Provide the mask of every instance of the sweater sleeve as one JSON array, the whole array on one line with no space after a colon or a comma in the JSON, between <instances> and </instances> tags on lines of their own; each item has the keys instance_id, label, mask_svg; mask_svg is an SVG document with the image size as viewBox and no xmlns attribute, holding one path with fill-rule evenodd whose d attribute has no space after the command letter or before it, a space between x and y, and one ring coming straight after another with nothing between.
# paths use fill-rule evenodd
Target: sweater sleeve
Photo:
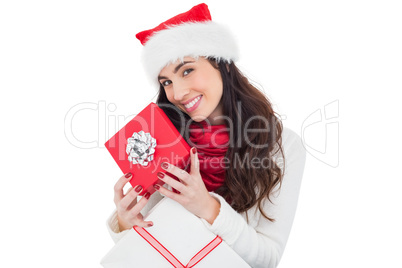
<instances>
[{"instance_id":1,"label":"sweater sleeve","mask_svg":"<svg viewBox=\"0 0 402 268\"><path fill-rule=\"evenodd\" d=\"M271 197L272 203L268 200L264 200L263 205L264 213L276 221L271 222L262 215L256 206L247 211L249 221L247 222L245 213L239 214L220 196L214 193L209 193L220 202L221 206L220 212L211 226L207 221L202 220L205 225L209 230L218 235L230 246L251 266L255 268L264 267L274 268L278 265L284 250L291 228L296 210L301 181L304 169L306 154L305 150L298 135L288 129L284 128L282 143L284 151L285 161L285 170L281 188Z\"/></svg>"},{"instance_id":2,"label":"sweater sleeve","mask_svg":"<svg viewBox=\"0 0 402 268\"><path fill-rule=\"evenodd\" d=\"M123 237L128 233L129 229L127 230L120 231L119 229L119 225L118 223L116 210L114 210L112 214L109 217L106 222L106 225L110 235L111 235L112 240L116 243ZM157 204L157 203L164 197L158 193L160 192L154 192L156 193L152 194L150 198L144 208L143 208L141 212L144 216L149 212L151 208Z\"/></svg>"}]
</instances>

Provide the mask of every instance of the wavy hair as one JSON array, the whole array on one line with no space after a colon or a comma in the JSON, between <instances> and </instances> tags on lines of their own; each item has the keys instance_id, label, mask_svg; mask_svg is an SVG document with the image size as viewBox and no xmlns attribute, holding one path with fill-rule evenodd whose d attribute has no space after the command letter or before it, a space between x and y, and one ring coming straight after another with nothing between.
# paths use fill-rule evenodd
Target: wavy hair
<instances>
[{"instance_id":1,"label":"wavy hair","mask_svg":"<svg viewBox=\"0 0 402 268\"><path fill-rule=\"evenodd\" d=\"M215 191L229 201L233 209L240 213L247 212L251 208L256 205L263 216L269 220L274 221L263 210L263 201L265 197L272 202L270 198L274 190L281 186L283 174L278 164L273 159L273 155L280 152L282 159L283 171L285 162L281 140L283 127L269 100L263 93L250 83L233 62L229 64L212 58L207 58L212 66L220 71L223 84L223 95L221 101L223 105L223 114L233 122L232 130L256 129L265 131L252 131L246 136L238 131L232 131L230 144L226 153L226 157L229 161L225 169L225 184ZM186 127L191 118L173 105L167 98L162 84L157 99L157 103L164 111L188 143L189 139L189 131ZM241 161L247 165L237 165L241 157L266 161L269 164L250 167L249 162Z\"/></svg>"}]
</instances>

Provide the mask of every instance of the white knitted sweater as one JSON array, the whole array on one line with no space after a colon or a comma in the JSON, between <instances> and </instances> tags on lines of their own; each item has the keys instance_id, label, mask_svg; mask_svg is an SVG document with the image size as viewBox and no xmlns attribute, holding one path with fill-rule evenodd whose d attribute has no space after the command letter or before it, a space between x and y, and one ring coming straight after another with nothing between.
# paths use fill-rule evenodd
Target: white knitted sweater
<instances>
[{"instance_id":1,"label":"white knitted sweater","mask_svg":"<svg viewBox=\"0 0 402 268\"><path fill-rule=\"evenodd\" d=\"M212 225L204 220L202 220L207 228L212 232L219 236L230 246L253 268L272 268L277 267L284 250L291 228L296 210L300 187L305 164L306 152L299 136L294 132L284 127L282 135L282 142L285 158L285 172L281 187L279 191L275 191L271 199L272 203L266 199L263 204L263 211L270 217L275 219L274 223L263 217L256 206L248 210L248 223L246 219L246 213L238 213L219 195L211 192L210 194L220 202L221 206L219 214ZM107 221L107 227L113 240L117 243L129 230L120 232L119 229L115 210ZM156 204L163 198L157 191L151 197L146 206L141 213L144 215ZM280 156L273 156L277 163L283 163Z\"/></svg>"}]
</instances>

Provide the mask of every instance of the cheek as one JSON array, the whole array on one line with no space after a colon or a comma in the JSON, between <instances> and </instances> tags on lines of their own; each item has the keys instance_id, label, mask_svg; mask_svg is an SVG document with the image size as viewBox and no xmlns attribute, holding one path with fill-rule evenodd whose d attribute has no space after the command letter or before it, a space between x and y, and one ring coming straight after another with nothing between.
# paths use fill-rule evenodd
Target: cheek
<instances>
[{"instance_id":1,"label":"cheek","mask_svg":"<svg viewBox=\"0 0 402 268\"><path fill-rule=\"evenodd\" d=\"M206 93L209 95L215 95L219 94L220 91L222 91L222 82L219 81L216 76L212 75L209 73L203 73L202 74L198 74L198 75L193 77L191 82L199 92Z\"/></svg>"},{"instance_id":2,"label":"cheek","mask_svg":"<svg viewBox=\"0 0 402 268\"><path fill-rule=\"evenodd\" d=\"M181 110L181 111L186 112L182 107L178 106L175 100L173 95L173 91L165 90L165 94L166 94L168 100L174 105Z\"/></svg>"},{"instance_id":3,"label":"cheek","mask_svg":"<svg viewBox=\"0 0 402 268\"><path fill-rule=\"evenodd\" d=\"M173 101L174 101L172 92L169 90L165 90L165 93L168 100L173 103Z\"/></svg>"},{"instance_id":4,"label":"cheek","mask_svg":"<svg viewBox=\"0 0 402 268\"><path fill-rule=\"evenodd\" d=\"M219 70L213 69L212 66L205 75L205 80L208 81L208 84L210 88L214 88L215 92L218 88L220 92L222 87L222 79Z\"/></svg>"},{"instance_id":5,"label":"cheek","mask_svg":"<svg viewBox=\"0 0 402 268\"><path fill-rule=\"evenodd\" d=\"M214 76L216 77L210 77L208 83L208 87L210 94L214 96L215 99L216 97L219 102L220 98L223 94L223 85L222 80L218 77Z\"/></svg>"},{"instance_id":6,"label":"cheek","mask_svg":"<svg viewBox=\"0 0 402 268\"><path fill-rule=\"evenodd\" d=\"M205 89L206 85L207 85L208 77L207 77L203 75L198 75L193 77L191 78L193 78L191 82L197 89Z\"/></svg>"}]
</instances>

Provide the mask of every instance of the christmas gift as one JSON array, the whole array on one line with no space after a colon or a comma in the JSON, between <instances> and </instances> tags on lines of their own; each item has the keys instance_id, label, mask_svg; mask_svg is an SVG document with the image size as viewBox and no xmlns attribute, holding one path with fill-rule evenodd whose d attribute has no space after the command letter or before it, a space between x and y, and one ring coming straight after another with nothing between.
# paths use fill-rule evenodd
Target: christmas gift
<instances>
[{"instance_id":1,"label":"christmas gift","mask_svg":"<svg viewBox=\"0 0 402 268\"><path fill-rule=\"evenodd\" d=\"M120 240L116 244L105 256L100 263L106 268L137 267L179 268L190 267L200 268L225 267L245 268L250 266L239 256L218 236L209 231L198 217L189 212L178 203L168 198L163 198L148 214L144 219L153 221L154 225L148 228L142 228L135 226Z\"/></svg>"},{"instance_id":2,"label":"christmas gift","mask_svg":"<svg viewBox=\"0 0 402 268\"><path fill-rule=\"evenodd\" d=\"M134 187L139 184L144 188L140 194L141 196L147 192L151 194L155 192L153 185L158 184L163 185L164 183L158 179L156 175L159 171L163 171L161 168L161 162L168 162L183 169L188 164L190 147L183 138L163 111L155 103L151 103L104 144L124 174L130 172L134 175L129 183Z\"/></svg>"}]
</instances>

